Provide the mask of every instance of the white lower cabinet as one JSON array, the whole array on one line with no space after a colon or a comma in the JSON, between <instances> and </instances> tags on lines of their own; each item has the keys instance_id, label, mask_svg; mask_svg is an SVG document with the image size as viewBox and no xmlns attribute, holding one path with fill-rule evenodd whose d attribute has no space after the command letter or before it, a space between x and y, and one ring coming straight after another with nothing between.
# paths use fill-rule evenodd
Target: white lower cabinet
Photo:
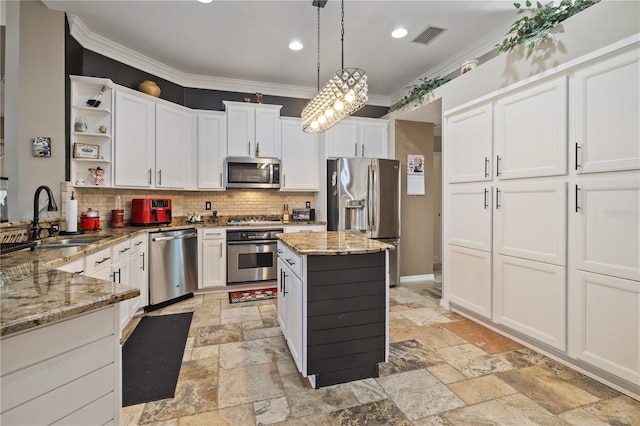
<instances>
[{"instance_id":1,"label":"white lower cabinet","mask_svg":"<svg viewBox=\"0 0 640 426\"><path fill-rule=\"evenodd\" d=\"M494 252L505 255L520 257L532 260L551 263L562 266L566 266L566 215L567 209L566 182L546 182L528 181L524 183L503 183L496 188L493 232L494 238Z\"/></svg>"},{"instance_id":2,"label":"white lower cabinet","mask_svg":"<svg viewBox=\"0 0 640 426\"><path fill-rule=\"evenodd\" d=\"M488 319L492 317L492 254L489 252L451 245L447 247L449 254L445 273L448 277L450 294L449 300Z\"/></svg>"},{"instance_id":3,"label":"white lower cabinet","mask_svg":"<svg viewBox=\"0 0 640 426\"><path fill-rule=\"evenodd\" d=\"M278 251L279 255L277 263L278 267L277 285L278 290L277 295L277 316L279 325L286 340L288 335L287 322L287 313L286 296L284 286L285 281L284 274L286 267L284 263L283 257L280 257L280 250L281 243L278 243Z\"/></svg>"},{"instance_id":4,"label":"white lower cabinet","mask_svg":"<svg viewBox=\"0 0 640 426\"><path fill-rule=\"evenodd\" d=\"M130 304L130 314L132 317L140 310L148 305L148 281L147 277L148 263L148 237L146 233L136 236L131 239L131 251L129 255L130 279L130 285L137 287L140 291L140 296L129 300Z\"/></svg>"},{"instance_id":5,"label":"white lower cabinet","mask_svg":"<svg viewBox=\"0 0 640 426\"><path fill-rule=\"evenodd\" d=\"M199 262L199 288L226 286L226 231L222 228L203 228L198 230L198 234L200 246L198 252Z\"/></svg>"},{"instance_id":6,"label":"white lower cabinet","mask_svg":"<svg viewBox=\"0 0 640 426\"><path fill-rule=\"evenodd\" d=\"M494 260L494 271L493 320L510 328L540 341L564 352L566 345L566 267L496 254Z\"/></svg>"},{"instance_id":7,"label":"white lower cabinet","mask_svg":"<svg viewBox=\"0 0 640 426\"><path fill-rule=\"evenodd\" d=\"M492 196L492 186L481 183L477 184L461 184L451 185L448 200L449 220L445 222L448 228L448 242L451 244L490 252L492 248L492 213L493 209Z\"/></svg>"},{"instance_id":8,"label":"white lower cabinet","mask_svg":"<svg viewBox=\"0 0 640 426\"><path fill-rule=\"evenodd\" d=\"M640 226L639 213L640 199L640 177L636 176L624 179L603 178L577 181L575 188L576 203L572 216L575 249L573 255L576 269L609 275L627 279L640 280Z\"/></svg>"},{"instance_id":9,"label":"white lower cabinet","mask_svg":"<svg viewBox=\"0 0 640 426\"><path fill-rule=\"evenodd\" d=\"M306 375L306 366L304 362L305 315L304 290L303 278L304 274L303 258L278 241L278 320L291 353L299 371Z\"/></svg>"},{"instance_id":10,"label":"white lower cabinet","mask_svg":"<svg viewBox=\"0 0 640 426\"><path fill-rule=\"evenodd\" d=\"M575 271L571 282L572 320L570 324L571 352L576 358L589 363L632 383L640 384L640 282L581 271Z\"/></svg>"},{"instance_id":11,"label":"white lower cabinet","mask_svg":"<svg viewBox=\"0 0 640 426\"><path fill-rule=\"evenodd\" d=\"M2 385L0 422L4 425L47 424L119 424L121 407L120 388L120 351L119 338L116 333L117 309L115 305L49 325L37 327L26 332L3 338L0 345L1 357L1 375Z\"/></svg>"}]
</instances>

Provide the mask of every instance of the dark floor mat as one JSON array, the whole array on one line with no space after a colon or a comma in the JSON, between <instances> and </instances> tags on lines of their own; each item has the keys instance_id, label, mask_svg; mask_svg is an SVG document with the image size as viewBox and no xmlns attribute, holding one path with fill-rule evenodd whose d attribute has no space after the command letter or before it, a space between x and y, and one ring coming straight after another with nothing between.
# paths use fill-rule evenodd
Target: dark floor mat
<instances>
[{"instance_id":1,"label":"dark floor mat","mask_svg":"<svg viewBox=\"0 0 640 426\"><path fill-rule=\"evenodd\" d=\"M193 312L176 314L143 317L124 345L122 351L122 407L173 397L177 382Z\"/></svg>"}]
</instances>

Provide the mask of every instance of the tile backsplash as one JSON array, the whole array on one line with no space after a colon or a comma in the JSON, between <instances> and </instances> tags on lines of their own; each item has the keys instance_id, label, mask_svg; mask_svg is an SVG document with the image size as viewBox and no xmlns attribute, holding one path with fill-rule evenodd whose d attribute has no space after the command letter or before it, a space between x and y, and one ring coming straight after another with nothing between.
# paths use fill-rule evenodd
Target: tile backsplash
<instances>
[{"instance_id":1,"label":"tile backsplash","mask_svg":"<svg viewBox=\"0 0 640 426\"><path fill-rule=\"evenodd\" d=\"M238 190L216 191L195 191L127 189L82 187L74 187L66 181L62 185L62 199L58 206L62 206L61 217L65 216L65 206L73 191L78 202L78 213L91 209L99 211L101 223L109 224L111 217L111 210L115 208L115 196L120 194L124 206L126 223L130 220L131 212L131 200L135 198L168 198L172 200L173 216L185 216L188 211L195 211L204 216L210 216L214 209L220 216L245 215L282 215L283 204L289 204L289 210L296 208L303 208L308 200L314 208L314 192L280 192L276 190ZM213 206L211 211L205 210L205 204L209 200Z\"/></svg>"}]
</instances>

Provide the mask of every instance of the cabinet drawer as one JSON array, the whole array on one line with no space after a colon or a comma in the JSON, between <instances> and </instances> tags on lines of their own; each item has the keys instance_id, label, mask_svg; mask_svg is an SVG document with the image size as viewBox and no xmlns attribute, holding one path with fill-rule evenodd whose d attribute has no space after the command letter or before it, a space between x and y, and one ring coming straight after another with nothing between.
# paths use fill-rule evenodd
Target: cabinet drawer
<instances>
[{"instance_id":1,"label":"cabinet drawer","mask_svg":"<svg viewBox=\"0 0 640 426\"><path fill-rule=\"evenodd\" d=\"M131 238L130 242L131 246L131 250L139 249L143 245L144 245L147 240L147 234L143 234Z\"/></svg>"},{"instance_id":2,"label":"cabinet drawer","mask_svg":"<svg viewBox=\"0 0 640 426\"><path fill-rule=\"evenodd\" d=\"M85 274L91 276L96 271L106 266L110 265L111 257L111 248L109 247L99 251L86 256L85 261Z\"/></svg>"},{"instance_id":3,"label":"cabinet drawer","mask_svg":"<svg viewBox=\"0 0 640 426\"><path fill-rule=\"evenodd\" d=\"M210 229L203 229L202 232L202 239L204 240L219 239L226 239L226 231L223 229L217 229L214 228Z\"/></svg>"},{"instance_id":4,"label":"cabinet drawer","mask_svg":"<svg viewBox=\"0 0 640 426\"><path fill-rule=\"evenodd\" d=\"M112 262L115 262L124 258L128 257L129 253L131 249L131 244L130 240L127 240L112 246L111 248Z\"/></svg>"},{"instance_id":5,"label":"cabinet drawer","mask_svg":"<svg viewBox=\"0 0 640 426\"><path fill-rule=\"evenodd\" d=\"M84 272L84 258L79 258L59 266L56 269L77 274L83 274Z\"/></svg>"},{"instance_id":6,"label":"cabinet drawer","mask_svg":"<svg viewBox=\"0 0 640 426\"><path fill-rule=\"evenodd\" d=\"M302 256L298 255L296 252L288 248L287 247L285 255L284 260L286 264L291 270L294 274L301 278L302 278L303 269L302 266Z\"/></svg>"}]
</instances>

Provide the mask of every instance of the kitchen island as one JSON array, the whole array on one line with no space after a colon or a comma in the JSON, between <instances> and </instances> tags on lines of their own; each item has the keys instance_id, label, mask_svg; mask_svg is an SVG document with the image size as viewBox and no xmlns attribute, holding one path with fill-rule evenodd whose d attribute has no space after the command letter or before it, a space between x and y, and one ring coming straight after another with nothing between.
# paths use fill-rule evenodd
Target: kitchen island
<instances>
[{"instance_id":1,"label":"kitchen island","mask_svg":"<svg viewBox=\"0 0 640 426\"><path fill-rule=\"evenodd\" d=\"M388 360L389 296L388 251L395 248L391 245L350 233L333 231L331 232L293 233L278 234L278 320L298 369L308 379L314 388L378 376L378 363Z\"/></svg>"}]
</instances>

